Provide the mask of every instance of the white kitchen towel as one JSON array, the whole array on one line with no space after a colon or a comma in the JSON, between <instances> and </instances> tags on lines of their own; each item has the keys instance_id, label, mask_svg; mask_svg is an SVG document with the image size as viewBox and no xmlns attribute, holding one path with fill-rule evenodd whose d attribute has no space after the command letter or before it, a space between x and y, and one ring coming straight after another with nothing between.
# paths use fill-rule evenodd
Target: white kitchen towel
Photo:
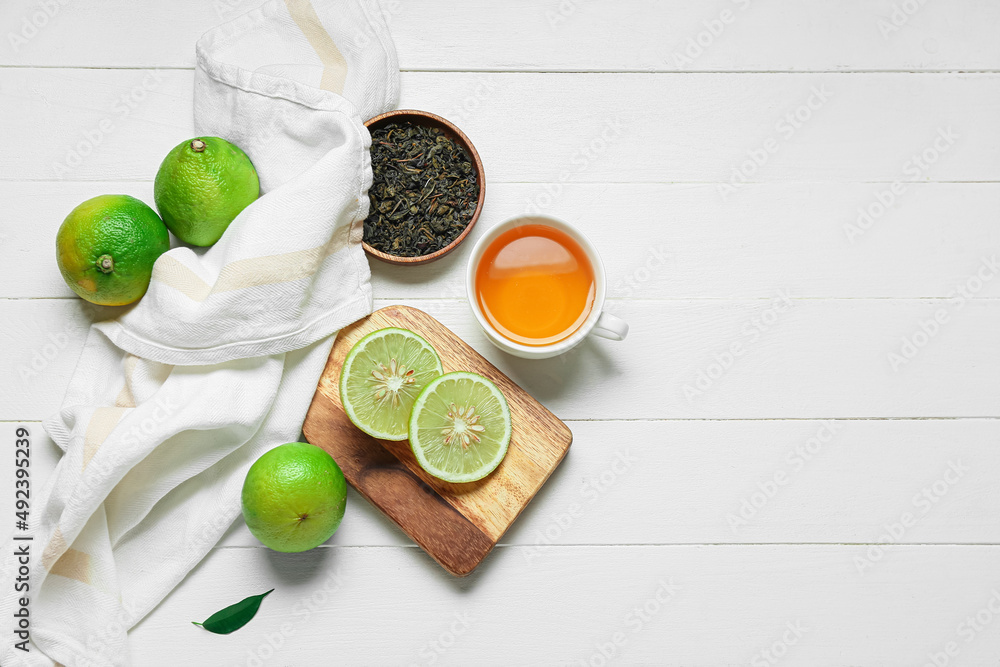
<instances>
[{"instance_id":1,"label":"white kitchen towel","mask_svg":"<svg viewBox=\"0 0 1000 667\"><path fill-rule=\"evenodd\" d=\"M158 604L210 550L240 513L239 493L247 469L265 450L299 437L302 422L337 330L372 311L370 273L360 244L371 176L368 135L362 121L396 106L399 71L385 18L374 0L274 0L208 33L198 42L194 97L196 134L220 136L244 148L259 172L263 196L239 215L218 243L205 251L176 247L157 260L150 287L141 302L114 320L93 325L59 413L43 425L64 453L56 472L32 504L31 542L9 543L4 561L5 587L18 576L17 548L30 548L30 589L0 597L0 664L84 667L129 664L126 631ZM21 597L29 598L30 641L22 652L15 616Z\"/></svg>"}]
</instances>

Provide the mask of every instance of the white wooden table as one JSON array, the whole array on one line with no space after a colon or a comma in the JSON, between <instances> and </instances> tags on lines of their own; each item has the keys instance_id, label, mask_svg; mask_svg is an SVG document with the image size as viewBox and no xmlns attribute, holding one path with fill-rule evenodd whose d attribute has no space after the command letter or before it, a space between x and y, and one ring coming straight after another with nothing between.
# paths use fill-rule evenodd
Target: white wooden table
<instances>
[{"instance_id":1,"label":"white wooden table","mask_svg":"<svg viewBox=\"0 0 1000 667\"><path fill-rule=\"evenodd\" d=\"M343 525L327 546L297 556L271 553L236 524L202 564L130 634L134 665L492 664L823 665L999 664L1000 613L1000 299L1000 4L994 0L802 0L798 2L610 0L414 0L388 3L403 73L401 106L435 111L459 123L480 150L489 180L486 209L473 237L502 220L535 209L579 225L604 252L613 312L629 320L633 331L625 343L591 341L563 359L529 363L502 355L480 335L463 299L462 271L470 246L422 270L372 264L377 305L401 301L427 310L461 335L570 424L576 440L565 462L481 568L467 579L453 579L360 497L352 493ZM3 517L12 507L14 429L27 423L34 437L34 485L42 485L58 452L37 424L58 406L94 311L72 296L55 269L52 237L74 205L99 193L128 193L152 202L152 176L167 149L191 135L193 44L201 32L254 6L254 0L8 0L0 6L0 249L1 370ZM233 601L276 586L254 622L231 636L213 636L189 624Z\"/></svg>"}]
</instances>

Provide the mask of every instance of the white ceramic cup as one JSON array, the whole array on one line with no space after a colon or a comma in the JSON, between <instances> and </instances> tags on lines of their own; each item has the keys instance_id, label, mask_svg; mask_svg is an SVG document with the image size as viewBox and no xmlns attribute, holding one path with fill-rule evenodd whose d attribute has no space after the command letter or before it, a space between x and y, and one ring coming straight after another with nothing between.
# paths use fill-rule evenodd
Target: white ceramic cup
<instances>
[{"instance_id":1,"label":"white ceramic cup","mask_svg":"<svg viewBox=\"0 0 1000 667\"><path fill-rule=\"evenodd\" d=\"M617 341L625 340L629 327L624 320L603 311L606 294L606 275L602 261L595 247L586 236L565 222L552 218L540 216L529 216L508 220L488 230L478 241L472 251L467 268L467 292L470 305L477 320L492 343L502 350L516 356L531 359L543 359L561 354L573 348L591 334ZM477 268L487 247L501 234L513 228L525 225L542 225L552 227L565 233L575 240L585 252L593 270L596 293L592 309L586 320L567 338L552 344L537 346L520 344L505 337L495 330L484 315L479 305L475 287Z\"/></svg>"}]
</instances>

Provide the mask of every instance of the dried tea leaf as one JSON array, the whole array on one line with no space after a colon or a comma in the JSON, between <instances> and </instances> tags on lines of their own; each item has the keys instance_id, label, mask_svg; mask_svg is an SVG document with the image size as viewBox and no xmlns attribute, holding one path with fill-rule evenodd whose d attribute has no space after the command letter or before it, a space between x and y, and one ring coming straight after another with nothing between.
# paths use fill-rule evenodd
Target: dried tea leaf
<instances>
[{"instance_id":1,"label":"dried tea leaf","mask_svg":"<svg viewBox=\"0 0 1000 667\"><path fill-rule=\"evenodd\" d=\"M406 257L422 256L444 248L460 235L470 222L478 204L479 188L470 155L439 128L405 123L390 123L373 131L371 152L374 182L369 190L370 212L364 223L364 241L375 248L390 254Z\"/></svg>"}]
</instances>

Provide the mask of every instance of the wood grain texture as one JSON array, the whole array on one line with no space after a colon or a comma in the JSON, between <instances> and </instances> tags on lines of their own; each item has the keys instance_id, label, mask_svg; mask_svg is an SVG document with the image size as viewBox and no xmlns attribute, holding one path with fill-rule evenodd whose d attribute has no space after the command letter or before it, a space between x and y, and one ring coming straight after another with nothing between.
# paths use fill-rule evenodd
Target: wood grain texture
<instances>
[{"instance_id":1,"label":"wood grain texture","mask_svg":"<svg viewBox=\"0 0 1000 667\"><path fill-rule=\"evenodd\" d=\"M317 393L303 428L307 440L326 449L337 461L349 483L365 498L394 521L416 542L447 570L460 577L470 573L494 547L494 541L405 465L382 443L361 433L349 420L339 404L335 405L325 394Z\"/></svg>"},{"instance_id":2,"label":"wood grain texture","mask_svg":"<svg viewBox=\"0 0 1000 667\"><path fill-rule=\"evenodd\" d=\"M896 540L898 544L1000 544L1000 488L995 479L996 442L1000 442L1000 419L950 420L872 420L833 421L833 438L823 422L807 420L572 421L573 449L500 541L500 545L532 546L546 559L559 545L799 543L877 543L904 510L915 514L920 520ZM395 524L351 488L344 521L327 545L337 547L413 546L413 542ZM26 423L32 434L32 481L40 489L51 474L60 452L36 423ZM915 506L912 499L942 477L953 461L969 469L933 506ZM260 544L238 520L219 546L256 548ZM13 484L15 469L13 457L0 457L0 484ZM0 515L14 516L14 495L0 493ZM15 423L0 423L0 441L14 442ZM14 530L12 522L0 523L0 541ZM390 459L391 474L404 466ZM762 487L773 492L764 502ZM818 443L817 433L829 440Z\"/></svg>"},{"instance_id":3,"label":"wood grain texture","mask_svg":"<svg viewBox=\"0 0 1000 667\"><path fill-rule=\"evenodd\" d=\"M448 571L460 577L471 573L484 559L563 459L573 439L569 428L458 337L426 313L408 306L389 306L340 331L302 429L308 441L326 449L341 465L348 482L394 521ZM511 411L512 433L508 452L496 470L481 481L452 485L427 474L417 462L408 443L377 440L355 428L343 411L339 394L340 369L350 349L366 334L387 327L401 327L417 332L432 344L440 356L445 372L460 370L478 373L495 382L507 399Z\"/></svg>"},{"instance_id":4,"label":"wood grain texture","mask_svg":"<svg viewBox=\"0 0 1000 667\"><path fill-rule=\"evenodd\" d=\"M1000 126L993 121L1000 102L1000 73L896 74L639 74L484 73L406 72L401 75L400 106L437 113L458 125L476 146L491 184L504 182L569 183L684 182L736 183L727 201L739 201L741 182L796 181L1000 181ZM0 180L150 180L167 151L192 135L193 71L175 71L0 68L7 150L0 153ZM481 104L467 112L459 100L481 90ZM934 155L934 142L951 129L951 147ZM912 161L926 150L935 158L922 170Z\"/></svg>"},{"instance_id":5,"label":"wood grain texture","mask_svg":"<svg viewBox=\"0 0 1000 667\"><path fill-rule=\"evenodd\" d=\"M444 260L417 268L371 262L373 292L382 299L465 298L465 266L475 242L492 226L527 211L536 203L550 203L545 212L574 224L599 247L608 277L608 296L614 299L771 298L779 285L798 298L909 298L946 297L982 258L1000 247L1000 183L913 183L863 235L849 240L844 227L856 225L860 208L870 206L887 186L867 183L765 183L748 185L727 202L719 198L716 184L607 183L602 185L543 183L491 183L483 215L462 246ZM6 248L6 271L0 273L0 295L9 298L76 297L63 282L54 260L53 238L64 217L80 202L102 193L125 193L152 203L152 182L0 181L0 247ZM553 201L549 192L560 192Z\"/></svg>"},{"instance_id":6,"label":"wood grain texture","mask_svg":"<svg viewBox=\"0 0 1000 667\"><path fill-rule=\"evenodd\" d=\"M928 657L954 640L961 653L948 667L993 667L1000 652L994 598L1000 588L1000 546L887 546L878 565L860 575L851 561L866 554L866 545L798 545L554 547L536 559L531 547L500 547L471 578L451 579L417 549L389 548L357 549L323 548L300 554L278 554L261 549L215 549L175 592L129 634L133 661L137 667L187 664L304 666L323 665L428 665L454 667L532 665L637 665L653 667L890 667L934 665ZM228 636L208 635L189 623L238 596L277 587L250 625ZM782 660L770 662L762 655L784 636L795 643L777 647ZM601 647L615 650L614 659L602 663ZM789 623L802 629L799 637L787 633ZM974 621L980 610L991 623ZM612 644L617 632L625 642Z\"/></svg>"},{"instance_id":7,"label":"wood grain texture","mask_svg":"<svg viewBox=\"0 0 1000 667\"><path fill-rule=\"evenodd\" d=\"M1000 326L1000 281L994 279L960 309L946 299L790 299L793 305L762 330L764 313L772 309L773 299L613 300L606 306L631 324L630 336L624 343L589 339L567 354L543 361L512 358L490 344L464 300L429 298L409 301L437 318L562 419L709 419L999 417L1000 359L995 353L995 333ZM89 322L115 309L93 309L78 299L0 300L0 319L18 324L0 332L0 342L12 363L7 382L0 385L0 419L42 419L57 409L83 344ZM924 344L912 359L894 369L888 359L889 352L900 355L903 337L911 339L940 308L947 308L949 322ZM720 375L714 366L736 341L743 344L743 353ZM684 387L698 388L700 374L716 375L700 394L687 396ZM378 299L375 307L391 305L394 301Z\"/></svg>"},{"instance_id":8,"label":"wood grain texture","mask_svg":"<svg viewBox=\"0 0 1000 667\"><path fill-rule=\"evenodd\" d=\"M600 245L609 272L611 303L634 327L626 346L591 342L568 363L519 364L491 348L467 313L461 272L469 245L419 271L374 265L373 287L380 307L400 298L433 314L563 418L573 417L574 449L472 577L452 578L352 487L345 521L327 546L302 554L278 554L260 547L241 523L130 635L129 664L312 665L326 664L475 665L551 664L857 666L933 665L950 641L960 653L948 665L996 665L1000 649L995 603L1000 537L999 447L996 279L898 375L883 359L1000 245L998 233L1000 6L995 0L839 0L686 2L565 0L379 0L390 15L402 72L402 105L435 111L457 123L477 145L490 177L490 192L476 233L533 205L581 226ZM166 150L192 134L190 69L193 63L195 39L262 0L9 0L0 4L0 101L6 141L0 160L0 243L7 269L0 277L0 420L41 419L57 408L91 320L102 315L69 296L52 262L52 236L69 209L90 196L117 191L152 201L151 179ZM677 389L721 349L779 288L788 290L797 305L690 410ZM960 135L957 145L920 176L855 245L846 241L842 228L901 175L903 162L928 145L936 128L950 123ZM723 201L718 190L815 84L834 94L737 192ZM877 545L919 491L939 479L952 460L971 470L894 545ZM238 598L278 586L251 625L226 637L202 632L190 624ZM823 422L784 417L856 416L798 472L787 458L816 434ZM621 110L648 138L625 132L577 173L573 160ZM735 534L725 521L780 471L795 474ZM40 489L60 453L34 423L32 480ZM637 627L635 610L648 602L665 576L681 587L676 597ZM777 660L762 657L798 621L806 633ZM24 45L11 42L39 12L59 7ZM54 167L92 138L99 142L65 175ZM711 43L688 64L674 57L699 36ZM704 33L727 8L737 17L715 38ZM610 478L618 451L638 459L625 474ZM646 273L646 263L663 244L667 269ZM870 553L882 558L862 576L853 561ZM13 480L13 456L0 457L0 480ZM626 641L609 660L601 653L620 631ZM12 493L0 493L0 515L10 517ZM5 422L0 437L12 444L14 422ZM969 635L968 618L991 620Z\"/></svg>"},{"instance_id":9,"label":"wood grain texture","mask_svg":"<svg viewBox=\"0 0 1000 667\"><path fill-rule=\"evenodd\" d=\"M593 0L467 0L457 3L446 0L380 0L390 22L402 69L449 70L689 71L738 70L857 70L998 69L1000 56L994 30L1000 10L993 0L954 0L903 5L920 9L903 13L898 0L802 0L792 3L767 3L756 0L727 0L715 4L634 0L597 1ZM36 19L43 26L28 41L0 48L0 65L119 67L194 67L194 42L206 31L261 4L259 0L173 0L170 4L132 0L102 0L98 2L62 2L50 18ZM8 0L0 5L0 24L17 35L44 5L34 0Z\"/></svg>"}]
</instances>

